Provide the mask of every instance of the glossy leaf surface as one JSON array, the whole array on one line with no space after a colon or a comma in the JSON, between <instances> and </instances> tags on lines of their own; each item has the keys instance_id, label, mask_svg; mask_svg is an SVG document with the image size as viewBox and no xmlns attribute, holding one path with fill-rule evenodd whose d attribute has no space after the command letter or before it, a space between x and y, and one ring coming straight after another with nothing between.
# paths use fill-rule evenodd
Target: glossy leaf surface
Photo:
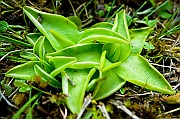
<instances>
[{"instance_id":1,"label":"glossy leaf surface","mask_svg":"<svg viewBox=\"0 0 180 119\"><path fill-rule=\"evenodd\" d=\"M53 66L55 67L55 71L54 69L50 74L53 78L54 77L60 73L65 69L70 66L74 63L76 62L76 58L74 57L67 57L61 56L58 56L54 57L50 57L49 59L49 63Z\"/></svg>"},{"instance_id":2,"label":"glossy leaf surface","mask_svg":"<svg viewBox=\"0 0 180 119\"><path fill-rule=\"evenodd\" d=\"M103 72L102 77L103 75L103 79L101 79L97 82L99 83L98 86L99 86L97 90L96 88L98 87L95 88L95 92L96 90L98 91L94 94L93 95L93 99L95 100L99 100L107 97L114 93L118 90L124 85L126 81L121 78L111 69L105 72Z\"/></svg>"},{"instance_id":3,"label":"glossy leaf surface","mask_svg":"<svg viewBox=\"0 0 180 119\"><path fill-rule=\"evenodd\" d=\"M101 53L102 45L100 44L78 44L80 45L75 45L71 46L59 51L52 53L48 53L47 56L60 56L75 57L77 60L77 62L91 61L95 62L99 62Z\"/></svg>"},{"instance_id":4,"label":"glossy leaf surface","mask_svg":"<svg viewBox=\"0 0 180 119\"><path fill-rule=\"evenodd\" d=\"M128 39L128 41L132 41L131 40L128 27L127 23L126 18L125 10L121 10L118 14L117 12L114 22L114 24L112 30L113 30L120 34ZM121 62L125 60L129 55L131 51L132 47L131 44L121 44L120 48L120 52L118 61L122 61Z\"/></svg>"},{"instance_id":5,"label":"glossy leaf surface","mask_svg":"<svg viewBox=\"0 0 180 119\"><path fill-rule=\"evenodd\" d=\"M127 81L135 84L150 90L158 91L167 94L173 94L174 92L170 85L163 76L163 75L158 72L152 65L145 60L142 56L138 55L131 55L118 67L114 68L114 71L123 79Z\"/></svg>"},{"instance_id":6,"label":"glossy leaf surface","mask_svg":"<svg viewBox=\"0 0 180 119\"><path fill-rule=\"evenodd\" d=\"M29 62L19 65L15 67L14 67L7 72L6 73L7 78L8 77L12 77L16 78L29 80L33 78L35 76L34 65L36 64L40 65L40 62L38 61L29 61Z\"/></svg>"},{"instance_id":7,"label":"glossy leaf surface","mask_svg":"<svg viewBox=\"0 0 180 119\"><path fill-rule=\"evenodd\" d=\"M91 35L93 36L89 36L82 39L77 43L79 44L90 43L94 43L92 42L96 43L97 41L99 42L103 42L107 43L105 42L112 43L117 43L126 44L130 44L128 42L116 37L103 35Z\"/></svg>"},{"instance_id":8,"label":"glossy leaf surface","mask_svg":"<svg viewBox=\"0 0 180 119\"><path fill-rule=\"evenodd\" d=\"M71 40L66 38L57 32L53 30L50 30L51 33L58 42L62 47L62 48L66 48L66 47L74 45L74 44Z\"/></svg>"},{"instance_id":9,"label":"glossy leaf surface","mask_svg":"<svg viewBox=\"0 0 180 119\"><path fill-rule=\"evenodd\" d=\"M131 53L134 54L140 54L144 45L144 43L148 36L152 30L152 28L142 28L140 29L134 29L130 30L131 38L132 49Z\"/></svg>"},{"instance_id":10,"label":"glossy leaf surface","mask_svg":"<svg viewBox=\"0 0 180 119\"><path fill-rule=\"evenodd\" d=\"M105 28L111 30L113 26L113 24L106 22L99 22L101 23L97 23L92 26L92 28Z\"/></svg>"},{"instance_id":11,"label":"glossy leaf surface","mask_svg":"<svg viewBox=\"0 0 180 119\"><path fill-rule=\"evenodd\" d=\"M35 43L33 48L33 52L38 55L40 59L44 59L45 50L44 47L44 41L45 37L42 36L40 37L39 38Z\"/></svg>"},{"instance_id":12,"label":"glossy leaf surface","mask_svg":"<svg viewBox=\"0 0 180 119\"><path fill-rule=\"evenodd\" d=\"M61 88L61 86L60 82L46 72L40 67L37 65L35 65L34 68L36 75L41 77L43 80L44 81L49 82L49 84L53 87L57 88Z\"/></svg>"},{"instance_id":13,"label":"glossy leaf surface","mask_svg":"<svg viewBox=\"0 0 180 119\"><path fill-rule=\"evenodd\" d=\"M126 10L122 10L118 13L117 13L115 18L114 23L112 30L115 31L125 37L130 41L130 37L128 27L126 20L125 14L126 16L125 11Z\"/></svg>"},{"instance_id":14,"label":"glossy leaf surface","mask_svg":"<svg viewBox=\"0 0 180 119\"><path fill-rule=\"evenodd\" d=\"M67 106L68 106L72 113L74 113L78 114L80 112L83 102L84 97L85 95L85 91L87 87L88 81L89 83L88 75L90 71L90 69L82 69L76 70L70 69L66 69L65 71L70 78L71 81L75 84L74 86L70 83L69 82L68 89L68 97L66 101Z\"/></svg>"},{"instance_id":15,"label":"glossy leaf surface","mask_svg":"<svg viewBox=\"0 0 180 119\"><path fill-rule=\"evenodd\" d=\"M26 37L28 41L33 47L35 43L42 35L41 33L40 33L29 33L29 35L28 33ZM46 37L44 40L44 45L45 51L46 53L50 53L55 51L51 44L50 43Z\"/></svg>"},{"instance_id":16,"label":"glossy leaf surface","mask_svg":"<svg viewBox=\"0 0 180 119\"><path fill-rule=\"evenodd\" d=\"M115 64L115 65L107 60L104 60L105 65L100 67L104 67L102 69L102 74L100 78L101 79L98 79L97 83L98 83L93 94L93 99L98 100L102 99L106 97L107 97L115 92L119 89L124 85L126 81L119 77L113 69L115 67L119 66L119 63Z\"/></svg>"},{"instance_id":17,"label":"glossy leaf surface","mask_svg":"<svg viewBox=\"0 0 180 119\"><path fill-rule=\"evenodd\" d=\"M27 59L34 61L38 61L39 57L34 54L34 53L26 51L24 51L20 53L20 56Z\"/></svg>"},{"instance_id":18,"label":"glossy leaf surface","mask_svg":"<svg viewBox=\"0 0 180 119\"><path fill-rule=\"evenodd\" d=\"M92 29L88 29L84 31L83 30L83 34L82 32L79 38L80 40L87 37L97 35L102 35L116 37L121 39L125 41L128 41L128 39L120 34L118 34L118 33L108 29L104 28L90 28Z\"/></svg>"},{"instance_id":19,"label":"glossy leaf surface","mask_svg":"<svg viewBox=\"0 0 180 119\"><path fill-rule=\"evenodd\" d=\"M60 15L55 15L39 11L30 7L27 7L27 6L23 8L24 12L34 24L38 29L49 41L55 50L59 50L63 48L61 46L58 42L53 36L50 32L49 30L51 29L55 31L57 31L64 37L71 40L72 42L77 43L78 41L79 36L79 32L75 24L69 20L64 17Z\"/></svg>"}]
</instances>

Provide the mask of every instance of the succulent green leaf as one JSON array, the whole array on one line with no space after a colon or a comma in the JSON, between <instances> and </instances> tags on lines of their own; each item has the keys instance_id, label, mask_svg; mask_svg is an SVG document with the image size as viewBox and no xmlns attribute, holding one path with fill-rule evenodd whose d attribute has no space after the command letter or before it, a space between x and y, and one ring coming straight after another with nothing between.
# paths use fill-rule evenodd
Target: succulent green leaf
<instances>
[{"instance_id":1,"label":"succulent green leaf","mask_svg":"<svg viewBox=\"0 0 180 119\"><path fill-rule=\"evenodd\" d=\"M37 10L33 8L26 6L23 9L24 12L34 24L38 29L49 41L53 47L56 51L62 49L61 45L60 45L50 32L49 30L51 29L58 32L59 33L64 37L71 40L72 42L77 43L78 41L79 36L79 32L75 24L66 18L60 15L56 15L43 12Z\"/></svg>"},{"instance_id":2,"label":"succulent green leaf","mask_svg":"<svg viewBox=\"0 0 180 119\"><path fill-rule=\"evenodd\" d=\"M26 92L31 90L32 89L28 86L23 86L25 87L20 87L19 90L19 92Z\"/></svg>"},{"instance_id":3,"label":"succulent green leaf","mask_svg":"<svg viewBox=\"0 0 180 119\"><path fill-rule=\"evenodd\" d=\"M31 33L27 34L26 38L31 45L34 46L35 42L43 35L40 33ZM50 43L46 37L44 40L44 45L45 51L46 53L50 53L55 51L51 44Z\"/></svg>"},{"instance_id":4,"label":"succulent green leaf","mask_svg":"<svg viewBox=\"0 0 180 119\"><path fill-rule=\"evenodd\" d=\"M6 77L12 77L16 78L29 80L33 78L35 75L34 66L35 64L40 65L40 62L38 61L29 61L29 62L19 65L15 67L14 67L7 72L6 71L6 75L5 73Z\"/></svg>"},{"instance_id":5,"label":"succulent green leaf","mask_svg":"<svg viewBox=\"0 0 180 119\"><path fill-rule=\"evenodd\" d=\"M45 50L44 47L44 41L45 37L43 36L39 37L39 38L35 43L33 48L33 52L38 55L40 59L44 59Z\"/></svg>"},{"instance_id":6,"label":"succulent green leaf","mask_svg":"<svg viewBox=\"0 0 180 119\"><path fill-rule=\"evenodd\" d=\"M88 85L87 89L86 90L87 92L92 91L93 91L96 86L98 79L93 79L93 81L92 79Z\"/></svg>"},{"instance_id":7,"label":"succulent green leaf","mask_svg":"<svg viewBox=\"0 0 180 119\"><path fill-rule=\"evenodd\" d=\"M5 92L7 96L10 96L12 93L12 87L9 85L4 83L3 84L1 80L1 86L2 88Z\"/></svg>"},{"instance_id":8,"label":"succulent green leaf","mask_svg":"<svg viewBox=\"0 0 180 119\"><path fill-rule=\"evenodd\" d=\"M77 60L77 62L91 61L92 62L99 62L100 60L101 53L102 47L102 45L100 44L77 44L79 45L74 45L66 48L62 50L52 53L47 53L47 56L60 56L75 57Z\"/></svg>"},{"instance_id":9,"label":"succulent green leaf","mask_svg":"<svg viewBox=\"0 0 180 119\"><path fill-rule=\"evenodd\" d=\"M108 29L104 28L92 28L88 29L82 32L79 38L79 43L80 41L81 40L87 37L97 35L110 36L119 38L125 41L128 41L128 39L120 34L118 34L118 33Z\"/></svg>"},{"instance_id":10,"label":"succulent green leaf","mask_svg":"<svg viewBox=\"0 0 180 119\"><path fill-rule=\"evenodd\" d=\"M31 88L28 84L25 83L26 80L21 80L15 79L13 84L15 85L13 86L19 87L19 92L26 92L32 89Z\"/></svg>"},{"instance_id":11,"label":"succulent green leaf","mask_svg":"<svg viewBox=\"0 0 180 119\"><path fill-rule=\"evenodd\" d=\"M81 69L77 70L71 69L65 69L66 74L67 74L75 85L74 87L71 83L69 83L68 88L68 98L66 100L66 104L72 113L77 114L79 113L82 107L83 101L85 94L86 89L89 81L90 80L90 76L89 75L90 69Z\"/></svg>"},{"instance_id":12,"label":"succulent green leaf","mask_svg":"<svg viewBox=\"0 0 180 119\"><path fill-rule=\"evenodd\" d=\"M110 70L103 72L102 75L103 79L101 79L98 81L99 85L96 85L98 86L98 90L96 90L97 87L95 89L95 91L93 95L93 99L95 100L99 100L107 97L114 93L118 90L124 85L126 81L122 79L111 69Z\"/></svg>"},{"instance_id":13,"label":"succulent green leaf","mask_svg":"<svg viewBox=\"0 0 180 119\"><path fill-rule=\"evenodd\" d=\"M120 34L130 41L131 41L130 35L129 32L127 23L126 18L125 10L121 10L118 14L117 12L114 22L114 24L112 30ZM125 60L129 55L131 51L131 47L133 47L129 44L121 44L120 47L119 51L115 52L118 54L119 54L119 55L118 61L122 61L121 62ZM116 54L115 58L116 60L116 56L117 56ZM120 54L119 52L120 50ZM114 59L113 61L115 61Z\"/></svg>"},{"instance_id":14,"label":"succulent green leaf","mask_svg":"<svg viewBox=\"0 0 180 119\"><path fill-rule=\"evenodd\" d=\"M41 60L39 60L41 64L42 65L40 65L43 69L44 70L48 73L52 72L54 69L54 67L50 65L47 61L39 59Z\"/></svg>"},{"instance_id":15,"label":"succulent green leaf","mask_svg":"<svg viewBox=\"0 0 180 119\"><path fill-rule=\"evenodd\" d=\"M54 57L49 57L49 63L56 68L55 69L55 70L50 73L51 76L54 77L60 73L66 68L70 66L74 63L76 62L76 58L74 57L67 57L61 56L58 56Z\"/></svg>"},{"instance_id":16,"label":"succulent green leaf","mask_svg":"<svg viewBox=\"0 0 180 119\"><path fill-rule=\"evenodd\" d=\"M19 87L19 92L26 92L32 89L31 88L28 84L25 83L26 80L21 80L15 79L13 84L15 85L13 86Z\"/></svg>"},{"instance_id":17,"label":"succulent green leaf","mask_svg":"<svg viewBox=\"0 0 180 119\"><path fill-rule=\"evenodd\" d=\"M82 27L82 23L80 18L76 16L69 16L68 19L74 23L78 28L79 29L83 28Z\"/></svg>"},{"instance_id":18,"label":"succulent green leaf","mask_svg":"<svg viewBox=\"0 0 180 119\"><path fill-rule=\"evenodd\" d=\"M65 70L61 71L62 81L62 90L63 94L69 95L68 94L68 78L69 78L65 71L63 71Z\"/></svg>"},{"instance_id":19,"label":"succulent green leaf","mask_svg":"<svg viewBox=\"0 0 180 119\"><path fill-rule=\"evenodd\" d=\"M63 66L64 65L70 62L76 62L76 58L74 57L70 57L60 56L50 57L52 56L47 56L48 60L49 58L49 62L54 68L55 66L55 70L56 69Z\"/></svg>"},{"instance_id":20,"label":"succulent green leaf","mask_svg":"<svg viewBox=\"0 0 180 119\"><path fill-rule=\"evenodd\" d=\"M148 36L152 30L152 28L151 28L145 27L147 28L133 29L130 30L131 38L132 49L131 54L140 54L144 45L144 43Z\"/></svg>"},{"instance_id":21,"label":"succulent green leaf","mask_svg":"<svg viewBox=\"0 0 180 119\"><path fill-rule=\"evenodd\" d=\"M24 51L20 53L20 56L26 59L28 59L34 61L38 61L39 59L39 57L34 54L34 53L26 51Z\"/></svg>"},{"instance_id":22,"label":"succulent green leaf","mask_svg":"<svg viewBox=\"0 0 180 119\"><path fill-rule=\"evenodd\" d=\"M24 82L27 80L20 80L16 79L16 81L15 79L13 84L17 87L24 87L29 85Z\"/></svg>"},{"instance_id":23,"label":"succulent green leaf","mask_svg":"<svg viewBox=\"0 0 180 119\"><path fill-rule=\"evenodd\" d=\"M42 36L42 34L40 33L30 33L26 35L26 38L31 45L34 46L35 43L40 36Z\"/></svg>"},{"instance_id":24,"label":"succulent green leaf","mask_svg":"<svg viewBox=\"0 0 180 119\"><path fill-rule=\"evenodd\" d=\"M117 48L120 44L118 43L105 43L103 46L102 51L107 51L107 53L106 58L111 61L111 59L115 53Z\"/></svg>"},{"instance_id":25,"label":"succulent green leaf","mask_svg":"<svg viewBox=\"0 0 180 119\"><path fill-rule=\"evenodd\" d=\"M66 47L74 45L74 44L71 40L64 37L60 34L57 32L53 30L50 30L51 33L57 41L62 47L62 48L66 48Z\"/></svg>"},{"instance_id":26,"label":"succulent green leaf","mask_svg":"<svg viewBox=\"0 0 180 119\"><path fill-rule=\"evenodd\" d=\"M112 57L110 58L109 58L111 62L117 62L120 56L121 51L119 50L121 50L120 47L122 45L118 44L120 45L117 45L115 52L114 52Z\"/></svg>"},{"instance_id":27,"label":"succulent green leaf","mask_svg":"<svg viewBox=\"0 0 180 119\"><path fill-rule=\"evenodd\" d=\"M102 71L102 69L103 69L106 62L106 55L107 51L103 51L103 52L100 59L99 70Z\"/></svg>"},{"instance_id":28,"label":"succulent green leaf","mask_svg":"<svg viewBox=\"0 0 180 119\"><path fill-rule=\"evenodd\" d=\"M114 24L112 30L120 34L126 38L130 41L130 37L127 23L126 18L125 10L121 10L118 14L117 12L114 22Z\"/></svg>"},{"instance_id":29,"label":"succulent green leaf","mask_svg":"<svg viewBox=\"0 0 180 119\"><path fill-rule=\"evenodd\" d=\"M60 82L46 72L40 67L37 65L35 65L34 68L36 75L41 77L43 81L47 82L51 82L50 83L49 85L56 88L61 88L61 86Z\"/></svg>"},{"instance_id":30,"label":"succulent green leaf","mask_svg":"<svg viewBox=\"0 0 180 119\"><path fill-rule=\"evenodd\" d=\"M117 63L113 63L108 66L107 66L104 68L103 68L102 72L104 72L116 67L120 65L122 63L120 62L115 62Z\"/></svg>"},{"instance_id":31,"label":"succulent green leaf","mask_svg":"<svg viewBox=\"0 0 180 119\"><path fill-rule=\"evenodd\" d=\"M154 45L150 43L146 42L144 42L144 44L143 48L149 51L150 50L155 49Z\"/></svg>"},{"instance_id":32,"label":"succulent green leaf","mask_svg":"<svg viewBox=\"0 0 180 119\"><path fill-rule=\"evenodd\" d=\"M93 36L89 36L82 39L78 42L78 44L89 43L96 43L97 41L100 42L115 43L126 44L130 44L128 42L119 38L111 36L101 35L91 35Z\"/></svg>"},{"instance_id":33,"label":"succulent green leaf","mask_svg":"<svg viewBox=\"0 0 180 119\"><path fill-rule=\"evenodd\" d=\"M99 62L85 61L83 62L77 62L73 63L70 67L67 68L78 69L82 69L89 68L98 67L99 66Z\"/></svg>"},{"instance_id":34,"label":"succulent green leaf","mask_svg":"<svg viewBox=\"0 0 180 119\"><path fill-rule=\"evenodd\" d=\"M119 77L113 69L114 68L120 65L122 63L120 62L112 63L106 59L105 59L104 63L105 63L102 70L100 70L99 74L100 72L99 78L95 79L92 80L88 86L88 89L86 90L90 90L90 88L94 86L91 86L96 83L97 83L97 84L93 93L93 99L97 100L102 99L112 94L122 87L125 83L126 81Z\"/></svg>"},{"instance_id":35,"label":"succulent green leaf","mask_svg":"<svg viewBox=\"0 0 180 119\"><path fill-rule=\"evenodd\" d=\"M121 63L122 62L117 62L113 63L106 59L105 59L101 61L100 59L100 66L99 67L101 67L101 62L103 65L101 69L99 68L99 71L104 72L108 70L112 69L120 65ZM102 61L103 61L103 62L102 63Z\"/></svg>"},{"instance_id":36,"label":"succulent green leaf","mask_svg":"<svg viewBox=\"0 0 180 119\"><path fill-rule=\"evenodd\" d=\"M121 44L120 47L120 52L118 61L121 62L122 62L130 55L132 48L131 44Z\"/></svg>"},{"instance_id":37,"label":"succulent green leaf","mask_svg":"<svg viewBox=\"0 0 180 119\"><path fill-rule=\"evenodd\" d=\"M167 81L163 76L163 75L159 73L156 69L141 56L137 54L136 55L132 54L119 66L115 68L114 69L115 72L123 79L127 81L135 84L147 89L157 91L166 94L173 94L174 92L170 85Z\"/></svg>"},{"instance_id":38,"label":"succulent green leaf","mask_svg":"<svg viewBox=\"0 0 180 119\"><path fill-rule=\"evenodd\" d=\"M115 61L122 62L129 56L129 55L131 51L131 44L126 44L112 43L107 43L103 45L103 50L102 48L103 52L105 49L107 52L107 59L112 62L117 62Z\"/></svg>"},{"instance_id":39,"label":"succulent green leaf","mask_svg":"<svg viewBox=\"0 0 180 119\"><path fill-rule=\"evenodd\" d=\"M97 81L97 79L93 79L89 84L88 82L88 86L86 90L87 92L90 91ZM92 68L89 73L88 75L88 79L89 81L96 72L96 68Z\"/></svg>"},{"instance_id":40,"label":"succulent green leaf","mask_svg":"<svg viewBox=\"0 0 180 119\"><path fill-rule=\"evenodd\" d=\"M101 23L97 23L92 26L92 28L105 28L111 30L113 26L113 24L106 22L99 22Z\"/></svg>"}]
</instances>

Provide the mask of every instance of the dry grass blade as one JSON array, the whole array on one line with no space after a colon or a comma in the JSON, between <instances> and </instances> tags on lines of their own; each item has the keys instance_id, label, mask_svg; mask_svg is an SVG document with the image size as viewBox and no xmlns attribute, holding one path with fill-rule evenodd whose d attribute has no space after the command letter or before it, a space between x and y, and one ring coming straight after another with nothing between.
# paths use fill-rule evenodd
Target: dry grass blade
<instances>
[{"instance_id":1,"label":"dry grass blade","mask_svg":"<svg viewBox=\"0 0 180 119\"><path fill-rule=\"evenodd\" d=\"M110 117L108 113L104 104L105 103L100 102L98 106L103 114L103 115L106 119L110 119Z\"/></svg>"},{"instance_id":2,"label":"dry grass blade","mask_svg":"<svg viewBox=\"0 0 180 119\"><path fill-rule=\"evenodd\" d=\"M78 113L78 117L75 119L80 119L85 110L90 103L92 98L91 95L87 95L89 96L85 97L83 105L79 114Z\"/></svg>"},{"instance_id":3,"label":"dry grass blade","mask_svg":"<svg viewBox=\"0 0 180 119\"><path fill-rule=\"evenodd\" d=\"M131 117L134 119L141 119L135 115L128 109L122 104L123 103L117 100L115 102L114 100L110 102L112 104L116 106L118 106L116 107L122 110L126 113Z\"/></svg>"}]
</instances>

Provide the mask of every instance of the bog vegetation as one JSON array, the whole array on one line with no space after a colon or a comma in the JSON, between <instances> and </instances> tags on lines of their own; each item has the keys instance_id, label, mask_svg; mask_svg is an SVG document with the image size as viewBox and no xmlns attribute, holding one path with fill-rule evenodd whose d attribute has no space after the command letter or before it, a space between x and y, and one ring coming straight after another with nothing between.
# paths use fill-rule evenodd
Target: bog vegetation
<instances>
[{"instance_id":1,"label":"bog vegetation","mask_svg":"<svg viewBox=\"0 0 180 119\"><path fill-rule=\"evenodd\" d=\"M148 20L151 15L159 10L158 14L159 18L165 19L169 19L164 28L156 34L158 39L171 36L179 33L179 17L177 17L180 7L172 14L166 11L167 9L171 10L173 7L171 2L167 1L155 8L152 7L146 10L139 12L145 3L131 16L127 14L127 10L123 9L124 4L117 10L116 10L112 16L108 16L112 10L115 2L114 0L110 7L105 3L105 8L108 13L107 14L103 21L93 24L89 27L82 28L82 23L79 17L75 13L75 16L67 17L60 15L41 11L29 6L24 6L22 7L25 18L34 24L35 28L35 31L26 33L21 36L14 28L24 29L24 27L16 25L14 26L9 25L6 21L0 21L0 28L2 44L3 46L6 42L19 45L23 49L6 52L7 48L1 48L1 61L6 58L20 62L18 65L14 66L5 72L5 79L1 81L2 88L6 93L6 95L12 95L12 89L17 87L18 92L15 96L15 105L12 104L6 99L1 90L1 95L5 101L14 108L18 109L12 116L13 119L26 117L26 118L30 119L40 115L34 113L33 110L39 106L45 95L47 100L49 100L50 104L55 104L54 107L61 106L65 109L64 113L60 107L60 109L63 118L93 118L98 119L103 117L110 118L109 113L113 114L113 110L112 105L115 105L133 118L139 118L126 108L127 107L135 109L130 99L124 100L124 104L119 100L114 99L109 101L109 104L105 105L101 102L103 99L107 99L117 92L125 96L129 86L127 85L132 85L135 87L134 92L139 89L145 92L152 92L147 94L168 94L172 95L175 94L179 86L178 84L173 88L161 72L156 69L147 59L157 59L161 60L164 58L161 50L157 49L158 44L149 38L154 37L153 35L154 31L160 21L158 19ZM179 41L176 39L173 49L173 57L178 63L179 61ZM171 102L174 104L179 103L177 99L178 93L174 96L161 98L167 103ZM26 103L25 103L19 108L17 103L22 104L18 100L27 94L29 95ZM99 18L103 18L105 14L104 10L95 11ZM134 17L141 14L148 14L141 20ZM13 88L6 84L7 81L12 78L13 82ZM178 66L174 68L174 77L179 78L175 75L179 72ZM91 2L90 0L83 8L79 15L82 13ZM153 50L160 50L156 57L153 53ZM151 1L152 5L156 6L155 2ZM17 58L15 54L21 54ZM10 54L14 54L14 56L7 56ZM2 1L2 4L7 5L6 3ZM14 47L10 44L9 46L9 48ZM101 113L97 108L98 106L101 111ZM67 107L69 111L67 116ZM147 55L143 55L145 51Z\"/></svg>"}]
</instances>

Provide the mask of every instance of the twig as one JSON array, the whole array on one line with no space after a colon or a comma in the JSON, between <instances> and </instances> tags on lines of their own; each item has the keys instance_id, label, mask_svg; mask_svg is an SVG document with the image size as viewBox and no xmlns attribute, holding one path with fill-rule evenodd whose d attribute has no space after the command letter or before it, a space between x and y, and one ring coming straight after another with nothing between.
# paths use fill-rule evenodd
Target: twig
<instances>
[{"instance_id":1,"label":"twig","mask_svg":"<svg viewBox=\"0 0 180 119\"><path fill-rule=\"evenodd\" d=\"M167 115L167 114L175 112L180 110L180 107L169 111L157 116L157 117L161 117L163 115Z\"/></svg>"},{"instance_id":2,"label":"twig","mask_svg":"<svg viewBox=\"0 0 180 119\"><path fill-rule=\"evenodd\" d=\"M133 97L142 96L151 95L158 94L160 93L155 93L151 91L152 92L149 92L141 94L137 94L127 95L115 94L116 96L123 97Z\"/></svg>"},{"instance_id":3,"label":"twig","mask_svg":"<svg viewBox=\"0 0 180 119\"><path fill-rule=\"evenodd\" d=\"M106 109L105 105L101 102L100 102L98 106L103 114L103 115L106 119L110 119L110 117Z\"/></svg>"},{"instance_id":4,"label":"twig","mask_svg":"<svg viewBox=\"0 0 180 119\"><path fill-rule=\"evenodd\" d=\"M18 89L17 87L15 91L11 93L12 94L7 97L9 98L15 94L19 89L19 87Z\"/></svg>"},{"instance_id":5,"label":"twig","mask_svg":"<svg viewBox=\"0 0 180 119\"><path fill-rule=\"evenodd\" d=\"M90 94L84 99L84 102L80 112L78 115L79 116L75 119L80 119L83 113L86 108L90 103L92 98Z\"/></svg>"},{"instance_id":6,"label":"twig","mask_svg":"<svg viewBox=\"0 0 180 119\"><path fill-rule=\"evenodd\" d=\"M7 56L12 53L16 52L20 52L22 50L13 50L15 51L11 51L7 53L7 54L2 57L1 57L0 61L1 61Z\"/></svg>"},{"instance_id":7,"label":"twig","mask_svg":"<svg viewBox=\"0 0 180 119\"><path fill-rule=\"evenodd\" d=\"M74 16L78 16L76 14L76 12L70 0L68 0L72 8L74 15Z\"/></svg>"},{"instance_id":8,"label":"twig","mask_svg":"<svg viewBox=\"0 0 180 119\"><path fill-rule=\"evenodd\" d=\"M1 97L5 100L8 105L16 109L18 109L18 107L17 107L7 100L5 96L0 92L0 97Z\"/></svg>"},{"instance_id":9,"label":"twig","mask_svg":"<svg viewBox=\"0 0 180 119\"><path fill-rule=\"evenodd\" d=\"M150 63L153 65L162 67L174 69L180 71L180 68L168 66L166 66L154 63Z\"/></svg>"},{"instance_id":10,"label":"twig","mask_svg":"<svg viewBox=\"0 0 180 119\"><path fill-rule=\"evenodd\" d=\"M63 119L66 119L67 117L67 109L63 104L64 110L65 108L64 113L61 108L60 106L59 108L60 112L63 117Z\"/></svg>"},{"instance_id":11,"label":"twig","mask_svg":"<svg viewBox=\"0 0 180 119\"><path fill-rule=\"evenodd\" d=\"M121 103L123 102L121 102L117 100L118 101L111 101L110 103L116 106L118 107L116 108L119 108L129 115L131 117L134 119L141 119L135 115L128 109Z\"/></svg>"},{"instance_id":12,"label":"twig","mask_svg":"<svg viewBox=\"0 0 180 119\"><path fill-rule=\"evenodd\" d=\"M177 84L177 85L173 87L173 90L176 90L180 85L180 83Z\"/></svg>"},{"instance_id":13,"label":"twig","mask_svg":"<svg viewBox=\"0 0 180 119\"><path fill-rule=\"evenodd\" d=\"M93 19L88 20L86 23L85 23L81 26L84 27L91 23L92 21L93 23Z\"/></svg>"}]
</instances>

